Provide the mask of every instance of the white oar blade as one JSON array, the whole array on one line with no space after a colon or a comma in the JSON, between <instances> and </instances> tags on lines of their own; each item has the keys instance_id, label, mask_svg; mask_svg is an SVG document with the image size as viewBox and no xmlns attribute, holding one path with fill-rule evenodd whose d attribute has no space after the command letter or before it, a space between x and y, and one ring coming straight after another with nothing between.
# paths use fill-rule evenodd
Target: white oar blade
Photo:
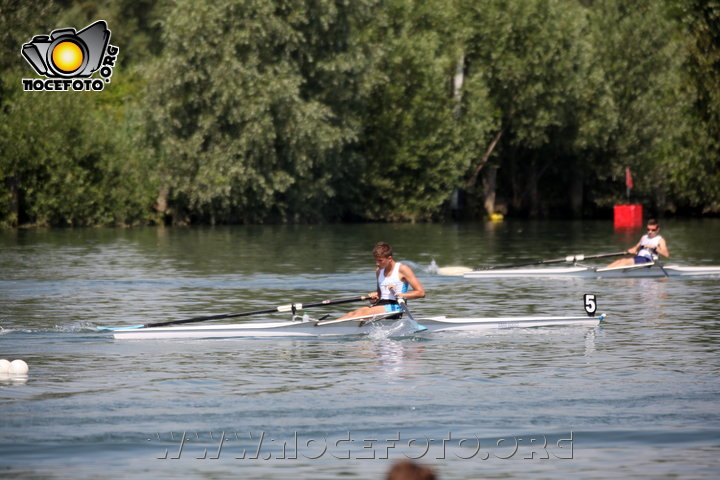
<instances>
[{"instance_id":1,"label":"white oar blade","mask_svg":"<svg viewBox=\"0 0 720 480\"><path fill-rule=\"evenodd\" d=\"M113 327L102 326L98 326L95 328L99 331L115 331L128 330L144 328L146 326L142 325L131 325L133 326Z\"/></svg>"},{"instance_id":2,"label":"white oar blade","mask_svg":"<svg viewBox=\"0 0 720 480\"><path fill-rule=\"evenodd\" d=\"M462 276L466 273L470 272L474 269L468 267L460 266L449 266L447 267L440 267L436 270L438 275L447 276Z\"/></svg>"}]
</instances>

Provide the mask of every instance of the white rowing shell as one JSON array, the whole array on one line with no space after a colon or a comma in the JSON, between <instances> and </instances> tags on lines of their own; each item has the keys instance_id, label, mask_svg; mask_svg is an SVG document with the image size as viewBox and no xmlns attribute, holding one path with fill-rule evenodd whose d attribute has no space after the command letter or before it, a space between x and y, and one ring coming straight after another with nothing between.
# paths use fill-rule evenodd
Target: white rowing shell
<instances>
[{"instance_id":1,"label":"white rowing shell","mask_svg":"<svg viewBox=\"0 0 720 480\"><path fill-rule=\"evenodd\" d=\"M112 332L115 339L166 339L211 338L263 337L315 337L361 335L368 335L382 326L393 326L404 320L397 321L384 319L366 323L360 323L358 318L323 325L313 321L256 322L240 324L196 325L125 329L119 329ZM448 331L466 331L565 325L579 325L591 327L597 326L606 316L600 315L599 317L577 316L544 316L473 318L448 318L444 316L418 318L419 330L409 334L421 334Z\"/></svg>"},{"instance_id":2,"label":"white rowing shell","mask_svg":"<svg viewBox=\"0 0 720 480\"><path fill-rule=\"evenodd\" d=\"M656 263L635 265L627 267L601 268L595 268L583 266L561 267L540 267L520 269L472 270L461 273L464 278L474 279L513 278L522 277L526 278L545 277L570 277L575 278L579 277L592 278L626 278L665 277L663 270ZM671 277L703 277L720 276L720 266L692 267L673 265L663 265L664 270Z\"/></svg>"}]
</instances>

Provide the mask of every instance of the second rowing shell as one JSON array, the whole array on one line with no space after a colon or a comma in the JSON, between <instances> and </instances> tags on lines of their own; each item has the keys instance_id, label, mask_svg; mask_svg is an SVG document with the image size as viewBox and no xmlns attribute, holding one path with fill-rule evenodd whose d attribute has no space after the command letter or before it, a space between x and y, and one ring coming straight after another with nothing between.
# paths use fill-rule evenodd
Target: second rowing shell
<instances>
[{"instance_id":1,"label":"second rowing shell","mask_svg":"<svg viewBox=\"0 0 720 480\"><path fill-rule=\"evenodd\" d=\"M720 277L720 266L695 267L689 266L666 265L662 268L655 263L629 266L630 267L596 268L584 266L560 267L539 267L520 269L459 270L459 267L445 267L437 270L442 275L461 275L469 279L522 278L548 277L591 278L622 278L671 277L696 278L703 277Z\"/></svg>"}]
</instances>

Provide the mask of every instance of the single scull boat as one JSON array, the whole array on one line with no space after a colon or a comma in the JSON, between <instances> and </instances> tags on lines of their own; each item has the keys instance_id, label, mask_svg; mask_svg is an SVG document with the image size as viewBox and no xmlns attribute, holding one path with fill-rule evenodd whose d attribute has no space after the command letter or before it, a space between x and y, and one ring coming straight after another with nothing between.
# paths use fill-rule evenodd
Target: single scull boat
<instances>
[{"instance_id":1,"label":"single scull boat","mask_svg":"<svg viewBox=\"0 0 720 480\"><path fill-rule=\"evenodd\" d=\"M202 325L191 325L143 328L131 327L97 327L102 331L111 331L115 339L145 340L150 339L185 339L255 337L317 337L367 335L384 328L392 336L422 335L428 333L455 331L468 331L565 325L596 326L605 318L605 314L598 316L528 316L477 318L448 318L443 316L416 318L416 324L409 323L402 319L394 320L385 317L397 315L397 313L354 318L341 321L334 320L325 322L305 319L299 316L289 321L240 323L234 324Z\"/></svg>"},{"instance_id":2,"label":"single scull boat","mask_svg":"<svg viewBox=\"0 0 720 480\"><path fill-rule=\"evenodd\" d=\"M523 278L548 277L615 278L676 277L690 278L720 276L720 266L695 267L663 264L662 268L656 263L643 264L610 268L606 267L594 267L578 264L568 267L541 267L517 269L471 270L454 272L447 270L445 275L461 275L465 278L474 279ZM454 267L444 267L449 269Z\"/></svg>"},{"instance_id":3,"label":"single scull boat","mask_svg":"<svg viewBox=\"0 0 720 480\"><path fill-rule=\"evenodd\" d=\"M463 266L456 266L438 267L433 260L429 268L430 272L445 276L462 276L466 278L481 279L512 278L558 277L605 278L675 277L682 277L686 278L720 276L720 266L695 267L674 265L666 265L655 258L653 262L627 266L614 267L590 266L579 263L586 260L628 255L626 251L614 252L589 255L579 254L552 259L537 260L528 262L498 265L475 269ZM573 264L568 267L552 267L548 268L543 265L561 263ZM531 267L521 269L517 267Z\"/></svg>"}]
</instances>

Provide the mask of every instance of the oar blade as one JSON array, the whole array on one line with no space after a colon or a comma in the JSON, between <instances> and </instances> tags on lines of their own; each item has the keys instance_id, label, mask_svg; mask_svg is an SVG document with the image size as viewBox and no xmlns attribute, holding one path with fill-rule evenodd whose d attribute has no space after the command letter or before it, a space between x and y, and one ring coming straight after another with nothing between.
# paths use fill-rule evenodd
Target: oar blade
<instances>
[{"instance_id":1,"label":"oar blade","mask_svg":"<svg viewBox=\"0 0 720 480\"><path fill-rule=\"evenodd\" d=\"M403 311L407 316L410 322L410 326L414 332L411 333L420 333L428 329L426 327L419 324L415 319L409 309L404 298L398 299L398 303L401 307Z\"/></svg>"},{"instance_id":2,"label":"oar blade","mask_svg":"<svg viewBox=\"0 0 720 480\"><path fill-rule=\"evenodd\" d=\"M126 326L118 327L96 326L96 330L104 332L106 331L113 332L111 331L130 330L135 329L144 328L147 326L141 324L139 325Z\"/></svg>"},{"instance_id":3,"label":"oar blade","mask_svg":"<svg viewBox=\"0 0 720 480\"><path fill-rule=\"evenodd\" d=\"M460 266L449 266L447 267L441 267L437 268L437 274L443 276L462 276L466 273L473 271L473 269L468 267Z\"/></svg>"}]
</instances>

